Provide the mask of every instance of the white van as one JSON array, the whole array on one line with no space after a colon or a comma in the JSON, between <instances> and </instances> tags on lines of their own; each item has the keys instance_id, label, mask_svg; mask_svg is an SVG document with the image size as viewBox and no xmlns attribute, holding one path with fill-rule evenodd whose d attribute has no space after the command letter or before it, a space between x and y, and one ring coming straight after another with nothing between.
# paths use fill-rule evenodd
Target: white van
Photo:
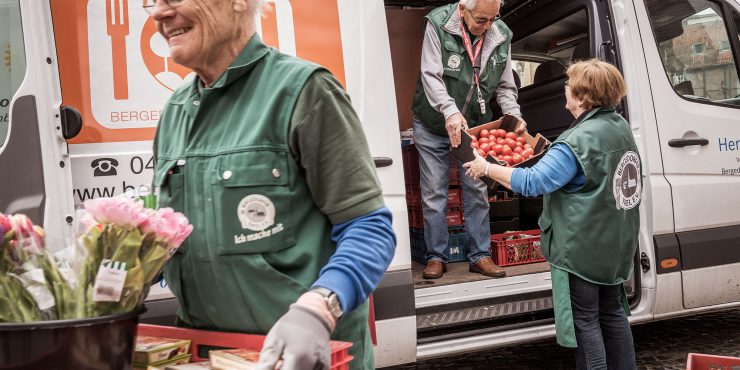
<instances>
[{"instance_id":1,"label":"white van","mask_svg":"<svg viewBox=\"0 0 740 370\"><path fill-rule=\"evenodd\" d=\"M595 57L615 63L625 76L629 94L619 109L629 121L644 162L644 200L640 208L642 222L634 273L628 287L634 324L740 305L740 2L735 0L509 0L502 7L502 17L513 31L512 58L520 83L519 101L530 130L553 139L573 121L564 107L565 66L572 60ZM152 175L151 141L159 114L169 94L192 73L173 63L153 24L136 0L0 0L0 212L24 212L43 225L51 239L62 241L71 237L75 206L87 198L118 194L130 189L146 191ZM548 267L544 262L508 267L506 278L492 279L468 273L465 264L450 264L450 271L442 280L421 280L422 265L411 260L400 133L411 126L411 99L417 78L424 14L447 1L387 0L268 0L258 28L267 44L328 67L346 87L363 122L398 237L397 253L374 297L377 365L382 367L453 354L530 341L555 335ZM151 293L144 321L170 323L177 303L165 287Z\"/></svg>"}]
</instances>

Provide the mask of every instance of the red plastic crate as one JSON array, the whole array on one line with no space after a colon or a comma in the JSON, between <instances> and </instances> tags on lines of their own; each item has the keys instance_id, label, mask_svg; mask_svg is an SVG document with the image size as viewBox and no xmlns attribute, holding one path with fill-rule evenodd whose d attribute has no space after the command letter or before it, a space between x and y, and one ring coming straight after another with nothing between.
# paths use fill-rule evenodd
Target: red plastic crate
<instances>
[{"instance_id":1,"label":"red plastic crate","mask_svg":"<svg viewBox=\"0 0 740 370\"><path fill-rule=\"evenodd\" d=\"M461 188L450 188L448 191L448 207L461 207L462 205L462 192Z\"/></svg>"},{"instance_id":2,"label":"red plastic crate","mask_svg":"<svg viewBox=\"0 0 740 370\"><path fill-rule=\"evenodd\" d=\"M190 329L175 327L140 324L138 326L137 335L141 335L179 339L187 339L191 340L191 361L195 362L200 361L206 361L209 359L199 356L201 346L205 348L214 347L214 349L233 348L247 349L256 351L261 350L265 339L264 335L258 335L224 332L219 332ZM331 355L331 370L342 370L349 369L349 362L354 358L349 353L349 348L354 344L346 342L330 341Z\"/></svg>"},{"instance_id":3,"label":"red plastic crate","mask_svg":"<svg viewBox=\"0 0 740 370\"><path fill-rule=\"evenodd\" d=\"M446 217L448 227L449 226L463 226L463 212L462 208L456 208L448 207L448 211Z\"/></svg>"},{"instance_id":4,"label":"red plastic crate","mask_svg":"<svg viewBox=\"0 0 740 370\"><path fill-rule=\"evenodd\" d=\"M540 248L540 230L531 230L529 231L523 231L491 235L491 255L495 257L496 264L500 266L508 266L545 261ZM530 236L522 238L521 235Z\"/></svg>"},{"instance_id":5,"label":"red plastic crate","mask_svg":"<svg viewBox=\"0 0 740 370\"><path fill-rule=\"evenodd\" d=\"M688 355L686 369L689 370L733 370L740 369L740 358L736 357L720 356L707 355L705 354L689 353Z\"/></svg>"}]
</instances>

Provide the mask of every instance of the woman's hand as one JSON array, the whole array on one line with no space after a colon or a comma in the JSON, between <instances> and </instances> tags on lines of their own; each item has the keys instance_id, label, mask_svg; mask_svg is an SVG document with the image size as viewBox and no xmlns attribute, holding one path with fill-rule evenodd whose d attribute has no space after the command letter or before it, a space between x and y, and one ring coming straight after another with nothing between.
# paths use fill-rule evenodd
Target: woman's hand
<instances>
[{"instance_id":1,"label":"woman's hand","mask_svg":"<svg viewBox=\"0 0 740 370\"><path fill-rule=\"evenodd\" d=\"M475 156L474 160L463 164L463 167L467 169L465 173L468 176L476 178L480 178L484 176L492 164L481 157L477 150L472 150Z\"/></svg>"}]
</instances>

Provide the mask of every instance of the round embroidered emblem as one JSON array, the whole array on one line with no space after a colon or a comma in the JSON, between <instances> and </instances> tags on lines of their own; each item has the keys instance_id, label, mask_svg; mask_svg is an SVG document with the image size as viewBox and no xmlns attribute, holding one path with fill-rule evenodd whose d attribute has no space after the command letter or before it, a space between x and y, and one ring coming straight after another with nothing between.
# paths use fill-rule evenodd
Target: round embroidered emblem
<instances>
[{"instance_id":1,"label":"round embroidered emblem","mask_svg":"<svg viewBox=\"0 0 740 370\"><path fill-rule=\"evenodd\" d=\"M627 210L633 208L639 204L641 195L640 164L639 156L634 152L628 150L621 158L614 173L613 192L616 202L617 209L623 209Z\"/></svg>"},{"instance_id":2,"label":"round embroidered emblem","mask_svg":"<svg viewBox=\"0 0 740 370\"><path fill-rule=\"evenodd\" d=\"M458 55L454 54L449 57L448 62L448 67L453 69L457 69L460 67L461 61L461 57Z\"/></svg>"},{"instance_id":3,"label":"round embroidered emblem","mask_svg":"<svg viewBox=\"0 0 740 370\"><path fill-rule=\"evenodd\" d=\"M237 210L237 214L241 224L242 228L256 231L260 231L269 227L275 223L275 207L271 200L263 195L253 194L243 198L238 205Z\"/></svg>"}]
</instances>

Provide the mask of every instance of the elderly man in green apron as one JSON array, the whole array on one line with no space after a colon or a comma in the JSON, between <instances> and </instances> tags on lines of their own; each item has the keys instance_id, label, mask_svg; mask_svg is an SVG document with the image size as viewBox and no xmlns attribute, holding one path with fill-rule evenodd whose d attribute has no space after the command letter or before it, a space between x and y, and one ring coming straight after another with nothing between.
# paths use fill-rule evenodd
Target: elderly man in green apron
<instances>
[{"instance_id":1,"label":"elderly man in green apron","mask_svg":"<svg viewBox=\"0 0 740 370\"><path fill-rule=\"evenodd\" d=\"M160 206L168 206L187 214L195 230L165 267L165 277L181 305L177 315L178 325L202 329L267 334L259 367L272 370L280 361L287 369L328 369L330 365L329 339L353 342L351 369L373 369L373 350L369 335L367 298L380 281L395 251L390 211L384 206L381 190L360 122L339 82L324 68L266 47L254 30L259 0L146 0L142 2L170 47L173 61L195 70L197 78L175 91L162 113L153 147L157 162L153 184L158 188Z\"/></svg>"},{"instance_id":2,"label":"elderly man in green apron","mask_svg":"<svg viewBox=\"0 0 740 370\"><path fill-rule=\"evenodd\" d=\"M591 60L576 63L568 68L568 79L565 84L566 107L576 119L569 129L561 134L543 158L531 168L508 168L489 163L480 157L464 165L468 175L476 177L488 176L516 192L529 196L544 194L544 210L539 220L542 252L550 263L558 344L576 348L577 369L636 369L632 335L627 317L629 310L623 285L634 269L633 260L638 243L640 202L642 185L640 157L628 124L614 109L626 93L624 80L617 69L606 62Z\"/></svg>"}]
</instances>

